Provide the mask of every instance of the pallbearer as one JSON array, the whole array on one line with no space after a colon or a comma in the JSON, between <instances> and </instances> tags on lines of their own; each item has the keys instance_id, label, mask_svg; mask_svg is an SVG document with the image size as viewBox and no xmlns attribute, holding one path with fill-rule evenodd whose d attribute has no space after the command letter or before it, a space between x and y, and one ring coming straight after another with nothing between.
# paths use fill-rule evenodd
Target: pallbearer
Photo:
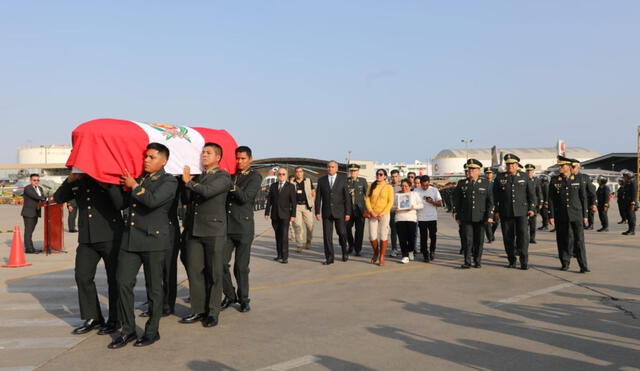
<instances>
[{"instance_id":1,"label":"pallbearer","mask_svg":"<svg viewBox=\"0 0 640 371\"><path fill-rule=\"evenodd\" d=\"M482 255L485 229L485 223L492 223L493 207L493 198L490 184L485 180L479 178L480 170L482 167L482 163L474 158L467 161L468 174L467 178L459 181L454 193L454 198L456 207L454 216L460 227L461 240L463 244L464 254L464 263L460 268L467 269L471 267L471 257L473 256L474 268L480 268Z\"/></svg>"},{"instance_id":2,"label":"pallbearer","mask_svg":"<svg viewBox=\"0 0 640 371\"><path fill-rule=\"evenodd\" d=\"M519 255L521 269L528 270L528 248L529 244L528 223L528 218L533 217L535 213L536 202L533 182L524 173L519 170L519 157L513 154L505 154L504 159L506 166L506 172L499 174L496 178L493 189L493 193L496 211L495 218L501 220L505 250L508 257L509 268L516 268L516 256Z\"/></svg>"},{"instance_id":3,"label":"pallbearer","mask_svg":"<svg viewBox=\"0 0 640 371\"><path fill-rule=\"evenodd\" d=\"M561 270L565 271L569 269L571 256L575 254L579 264L581 273L589 272L584 242L584 229L583 224L587 218L587 196L585 188L577 177L571 174L571 168L572 160L558 155L559 175L551 178L549 190L549 202L550 224L555 226L558 252L561 263Z\"/></svg>"},{"instance_id":4,"label":"pallbearer","mask_svg":"<svg viewBox=\"0 0 640 371\"><path fill-rule=\"evenodd\" d=\"M169 148L159 143L149 143L144 158L144 172L142 177L135 179L125 170L121 183L130 189L129 198L129 217L122 238L121 246L118 258L117 281L119 296L118 314L122 324L122 332L108 347L112 349L121 348L137 337L134 313L134 288L140 267L144 267L145 282L149 304L150 316L146 323L143 336L136 341L135 346L144 346L151 345L160 338L158 330L162 313L163 297L163 272L166 250L171 249L169 210L174 199L178 183L175 177L165 172L164 168L169 158Z\"/></svg>"}]
</instances>

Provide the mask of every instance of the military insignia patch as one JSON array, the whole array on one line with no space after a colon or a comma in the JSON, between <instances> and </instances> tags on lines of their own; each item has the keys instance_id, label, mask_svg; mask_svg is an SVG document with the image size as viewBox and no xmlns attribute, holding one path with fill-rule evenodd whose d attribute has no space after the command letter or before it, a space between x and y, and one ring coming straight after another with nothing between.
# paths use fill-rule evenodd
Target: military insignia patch
<instances>
[{"instance_id":1,"label":"military insignia patch","mask_svg":"<svg viewBox=\"0 0 640 371\"><path fill-rule=\"evenodd\" d=\"M192 142L188 134L189 129L183 126L171 125L169 124L153 123L148 124L148 125L164 134L166 140L177 138L183 139L190 143Z\"/></svg>"}]
</instances>

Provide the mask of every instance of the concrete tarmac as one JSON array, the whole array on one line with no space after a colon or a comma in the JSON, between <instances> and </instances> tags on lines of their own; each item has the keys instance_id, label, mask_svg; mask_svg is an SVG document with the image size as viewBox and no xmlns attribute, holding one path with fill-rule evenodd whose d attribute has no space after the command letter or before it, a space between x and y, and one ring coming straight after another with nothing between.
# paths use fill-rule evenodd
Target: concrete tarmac
<instances>
[{"instance_id":1,"label":"concrete tarmac","mask_svg":"<svg viewBox=\"0 0 640 371\"><path fill-rule=\"evenodd\" d=\"M616 209L610 211L610 232L585 231L590 273L581 275L575 259L569 272L560 271L554 233L539 230L536 245L530 245L530 270L506 269L506 259L499 229L494 243L486 244L482 269L461 270L457 227L450 214L440 211L436 262L424 263L419 258L406 265L391 257L383 268L369 263L372 251L367 241L361 257L353 257L346 263L339 261L340 250L336 240L336 263L325 267L319 263L324 260L320 225L316 223L312 249L297 253L291 241L289 264L274 263L275 247L273 231L260 212L256 213L256 234L251 263L251 311L243 314L233 307L221 312L219 326L212 328L177 323L180 317L190 313L186 275L180 265L177 313L160 321L161 340L147 348L106 349L111 337L93 333L77 336L69 333L80 322L73 270L77 234L64 233L67 253L26 255L32 266L21 268L0 268L0 371L15 370L354 370L543 370L640 369L640 237L623 235ZM0 209L0 230L22 224L19 207L2 205ZM0 261L7 261L11 245L11 234L0 234ZM96 279L106 314L106 279L102 265ZM140 274L135 294L139 305L145 300L144 277ZM42 220L34 233L37 248L42 247ZM137 319L141 335L145 319Z\"/></svg>"}]
</instances>

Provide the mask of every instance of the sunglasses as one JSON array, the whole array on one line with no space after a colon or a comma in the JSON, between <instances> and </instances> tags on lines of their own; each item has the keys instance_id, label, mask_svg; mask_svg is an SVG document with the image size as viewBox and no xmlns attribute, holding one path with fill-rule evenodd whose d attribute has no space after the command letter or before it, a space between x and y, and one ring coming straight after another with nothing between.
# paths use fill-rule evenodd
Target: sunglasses
<instances>
[{"instance_id":1,"label":"sunglasses","mask_svg":"<svg viewBox=\"0 0 640 371\"><path fill-rule=\"evenodd\" d=\"M376 176L384 176L384 173L377 173Z\"/></svg>"},{"instance_id":2,"label":"sunglasses","mask_svg":"<svg viewBox=\"0 0 640 371\"><path fill-rule=\"evenodd\" d=\"M280 173L276 175L280 176L285 176L288 174L284 173Z\"/></svg>"}]
</instances>

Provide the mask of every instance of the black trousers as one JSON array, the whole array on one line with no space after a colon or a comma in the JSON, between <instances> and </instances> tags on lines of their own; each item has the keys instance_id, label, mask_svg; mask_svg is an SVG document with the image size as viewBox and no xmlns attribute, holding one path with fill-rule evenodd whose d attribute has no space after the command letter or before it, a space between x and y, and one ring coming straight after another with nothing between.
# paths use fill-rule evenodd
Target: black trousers
<instances>
[{"instance_id":1,"label":"black trousers","mask_svg":"<svg viewBox=\"0 0 640 371\"><path fill-rule=\"evenodd\" d=\"M549 224L549 212L548 208L545 207L540 209L540 213L542 220L542 227L547 228Z\"/></svg>"},{"instance_id":2,"label":"black trousers","mask_svg":"<svg viewBox=\"0 0 640 371\"><path fill-rule=\"evenodd\" d=\"M491 241L495 240L495 232L498 226L499 222L495 221L491 223L485 222L484 229L485 227L485 233L487 241Z\"/></svg>"},{"instance_id":3,"label":"black trousers","mask_svg":"<svg viewBox=\"0 0 640 371\"><path fill-rule=\"evenodd\" d=\"M225 257L223 285L223 292L226 297L233 301L237 301L241 303L249 303L249 274L250 270L249 267L251 247L254 238L253 234L235 234L228 235L225 248ZM233 284L230 269L230 261L235 250L235 255L233 271L238 288L236 293Z\"/></svg>"},{"instance_id":4,"label":"black trousers","mask_svg":"<svg viewBox=\"0 0 640 371\"><path fill-rule=\"evenodd\" d=\"M118 315L118 290L116 277L120 240L93 243L80 243L77 248L75 262L75 279L78 290L78 296L81 319L85 320L92 319L104 321L101 309L95 282L95 276L98 264L101 258L104 263L107 276L108 286L109 312L109 317L108 322L117 323Z\"/></svg>"},{"instance_id":5,"label":"black trousers","mask_svg":"<svg viewBox=\"0 0 640 371\"><path fill-rule=\"evenodd\" d=\"M420 233L420 249L425 258L427 258L429 252L434 253L436 249L436 245L437 221L436 220L432 221L419 221L418 225ZM427 246L428 240L430 240L430 244L431 245Z\"/></svg>"},{"instance_id":6,"label":"black trousers","mask_svg":"<svg viewBox=\"0 0 640 371\"><path fill-rule=\"evenodd\" d=\"M392 211L390 214L390 234L391 244L392 250L397 250L397 244L398 236L396 226L395 217L396 213Z\"/></svg>"},{"instance_id":7,"label":"black trousers","mask_svg":"<svg viewBox=\"0 0 640 371\"><path fill-rule=\"evenodd\" d=\"M25 227L24 230L24 247L25 251L29 251L34 250L34 247L32 237L35 228L38 221L38 217L23 217Z\"/></svg>"},{"instance_id":8,"label":"black trousers","mask_svg":"<svg viewBox=\"0 0 640 371\"><path fill-rule=\"evenodd\" d=\"M626 216L627 216L628 227L628 231L633 232L635 232L636 220L636 213L635 209L634 211L627 209L631 206L627 206Z\"/></svg>"},{"instance_id":9,"label":"black trousers","mask_svg":"<svg viewBox=\"0 0 640 371\"><path fill-rule=\"evenodd\" d=\"M471 258L472 256L475 263L481 263L483 248L485 229L484 231L485 222L479 221L481 222L461 222L461 234L465 236L463 243L464 243L464 264L470 266L472 262Z\"/></svg>"},{"instance_id":10,"label":"black trousers","mask_svg":"<svg viewBox=\"0 0 640 371\"><path fill-rule=\"evenodd\" d=\"M348 256L346 230L346 225L343 218L336 218L323 216L322 220L323 232L323 239L325 258L327 262L334 262L333 232L334 226L336 230L341 248L343 258Z\"/></svg>"},{"instance_id":11,"label":"black trousers","mask_svg":"<svg viewBox=\"0 0 640 371\"><path fill-rule=\"evenodd\" d=\"M558 222L556 218L555 228L556 232L557 246L559 258L561 262L562 266L569 266L571 257L575 255L581 268L587 268L587 261L584 240L584 227L582 221L566 222Z\"/></svg>"},{"instance_id":12,"label":"black trousers","mask_svg":"<svg viewBox=\"0 0 640 371\"><path fill-rule=\"evenodd\" d=\"M220 306L222 299L225 253L226 236L210 237L195 237L188 234L186 245L187 271L191 300L191 309L193 314L198 314L203 313L217 318L220 311Z\"/></svg>"},{"instance_id":13,"label":"black trousers","mask_svg":"<svg viewBox=\"0 0 640 371\"><path fill-rule=\"evenodd\" d=\"M626 221L627 219L628 207L625 207L623 203L619 199L617 203L618 205L619 213L622 221Z\"/></svg>"},{"instance_id":14,"label":"black trousers","mask_svg":"<svg viewBox=\"0 0 640 371\"><path fill-rule=\"evenodd\" d=\"M605 208L601 206L598 206L598 214L599 218L602 228L608 228L609 224L608 217L608 210L605 210Z\"/></svg>"},{"instance_id":15,"label":"black trousers","mask_svg":"<svg viewBox=\"0 0 640 371\"><path fill-rule=\"evenodd\" d=\"M508 257L509 264L516 264L516 255L520 256L520 264L528 264L528 255L529 237L527 229L528 223L526 214L525 216L511 217L501 217L502 227L502 231L504 242L505 251Z\"/></svg>"},{"instance_id":16,"label":"black trousers","mask_svg":"<svg viewBox=\"0 0 640 371\"><path fill-rule=\"evenodd\" d=\"M354 251L358 254L362 251L363 239L365 222L365 218L361 216L352 216L350 220L346 223L347 233L347 237L349 249L349 254ZM353 229L355 225L355 236Z\"/></svg>"},{"instance_id":17,"label":"black trousers","mask_svg":"<svg viewBox=\"0 0 640 371\"><path fill-rule=\"evenodd\" d=\"M172 221L170 232L170 239L173 241L171 249L166 250L165 262L163 272L163 294L164 292L163 309L164 312L174 312L177 294L177 267L178 253L180 252L182 243L182 238L177 221Z\"/></svg>"},{"instance_id":18,"label":"black trousers","mask_svg":"<svg viewBox=\"0 0 640 371\"><path fill-rule=\"evenodd\" d=\"M68 224L68 230L70 231L77 230L76 226L76 222L78 213L78 211L77 207L73 207L72 211L68 213L68 220L67 218Z\"/></svg>"},{"instance_id":19,"label":"black trousers","mask_svg":"<svg viewBox=\"0 0 640 371\"><path fill-rule=\"evenodd\" d=\"M537 214L533 216L528 218L529 236L529 240L531 241L535 241L536 237L537 219Z\"/></svg>"},{"instance_id":20,"label":"black trousers","mask_svg":"<svg viewBox=\"0 0 640 371\"><path fill-rule=\"evenodd\" d=\"M284 260L288 260L289 246L288 232L289 232L290 219L278 219L272 217L271 222L274 230L276 241L276 245L277 257Z\"/></svg>"},{"instance_id":21,"label":"black trousers","mask_svg":"<svg viewBox=\"0 0 640 371\"><path fill-rule=\"evenodd\" d=\"M594 222L594 212L589 208L587 215L587 226L589 227L593 226Z\"/></svg>"},{"instance_id":22,"label":"black trousers","mask_svg":"<svg viewBox=\"0 0 640 371\"><path fill-rule=\"evenodd\" d=\"M122 332L125 334L134 333L136 329L134 310L134 289L136 282L136 277L142 265L144 269L145 283L149 305L150 316L145 325L145 336L154 338L159 328L159 322L162 314L163 296L162 280L165 255L165 251L137 252L133 252L120 249L118 256L118 262L116 278L117 282L119 299L118 302L118 318L122 324Z\"/></svg>"},{"instance_id":23,"label":"black trousers","mask_svg":"<svg viewBox=\"0 0 640 371\"><path fill-rule=\"evenodd\" d=\"M406 221L399 221L401 222L396 222L396 226L401 250L402 254L402 257L409 257L409 252L413 252L412 242L415 238L416 230L416 222Z\"/></svg>"},{"instance_id":24,"label":"black trousers","mask_svg":"<svg viewBox=\"0 0 640 371\"><path fill-rule=\"evenodd\" d=\"M462 224L459 224L458 226L458 230L461 243L459 254L463 254L466 246L466 235L464 232Z\"/></svg>"}]
</instances>

